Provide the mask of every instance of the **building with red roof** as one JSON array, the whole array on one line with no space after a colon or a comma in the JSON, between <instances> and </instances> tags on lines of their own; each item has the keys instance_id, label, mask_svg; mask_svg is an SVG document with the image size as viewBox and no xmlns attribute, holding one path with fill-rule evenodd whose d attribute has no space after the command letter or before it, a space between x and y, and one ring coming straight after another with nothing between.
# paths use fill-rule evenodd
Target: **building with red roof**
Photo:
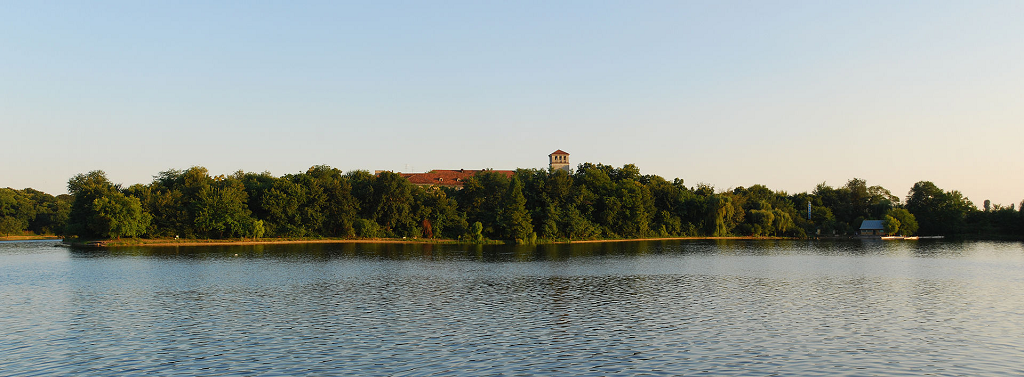
<instances>
[{"instance_id":1,"label":"building with red roof","mask_svg":"<svg viewBox=\"0 0 1024 377\"><path fill-rule=\"evenodd\" d=\"M461 188L464 184L465 180L483 172L491 172L501 174L509 178L516 172L513 170L494 170L490 169L476 170L458 169L460 170L434 170L424 173L396 173L409 180L410 183L421 186L443 186ZM561 150L557 150L549 155L549 168L553 170L560 170L570 171L568 158L569 154Z\"/></svg>"},{"instance_id":2,"label":"building with red roof","mask_svg":"<svg viewBox=\"0 0 1024 377\"><path fill-rule=\"evenodd\" d=\"M434 170L424 173L396 173L409 180L410 183L421 186L446 186L460 188L463 186L465 180L478 174L484 172L491 172L501 174L507 177L511 177L515 172L514 170L474 170L461 169L457 170Z\"/></svg>"}]
</instances>

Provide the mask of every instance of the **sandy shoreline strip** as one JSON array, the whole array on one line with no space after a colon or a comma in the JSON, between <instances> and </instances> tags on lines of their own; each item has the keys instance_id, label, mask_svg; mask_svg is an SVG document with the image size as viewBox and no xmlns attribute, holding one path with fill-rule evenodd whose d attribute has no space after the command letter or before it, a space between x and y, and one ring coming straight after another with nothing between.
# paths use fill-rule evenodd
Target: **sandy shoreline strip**
<instances>
[{"instance_id":1,"label":"sandy shoreline strip","mask_svg":"<svg viewBox=\"0 0 1024 377\"><path fill-rule=\"evenodd\" d=\"M784 237L738 237L673 237L651 238L625 239L610 239L588 240L569 241L559 242L551 242L558 244L595 243L622 242L653 241L693 240L776 240L789 239Z\"/></svg>"},{"instance_id":2,"label":"sandy shoreline strip","mask_svg":"<svg viewBox=\"0 0 1024 377\"><path fill-rule=\"evenodd\" d=\"M466 245L471 244L448 239L409 239L405 240L397 239L320 239L298 240L179 240L144 240L138 242L111 240L86 242L83 246L102 247L132 247L136 246L155 247L225 246L232 246L290 244L347 244L354 243L377 244L461 244ZM657 238L583 240L569 241L543 242L538 245L551 244L604 243L621 242L664 241L697 240L770 240L787 239L780 237L659 237Z\"/></svg>"},{"instance_id":3,"label":"sandy shoreline strip","mask_svg":"<svg viewBox=\"0 0 1024 377\"><path fill-rule=\"evenodd\" d=\"M37 240L61 240L64 238L57 236L3 236L5 237L0 237L0 241L16 241Z\"/></svg>"},{"instance_id":4,"label":"sandy shoreline strip","mask_svg":"<svg viewBox=\"0 0 1024 377\"><path fill-rule=\"evenodd\" d=\"M402 244L442 244L446 242L432 241L373 239L311 239L309 240L214 240L209 241L201 240L190 240L176 241L172 240L148 242L144 241L136 243L124 243L121 241L113 240L88 242L86 246L107 247L132 247L136 246L155 247L180 247L203 246L220 246L253 245L296 244L330 244L359 243Z\"/></svg>"}]
</instances>

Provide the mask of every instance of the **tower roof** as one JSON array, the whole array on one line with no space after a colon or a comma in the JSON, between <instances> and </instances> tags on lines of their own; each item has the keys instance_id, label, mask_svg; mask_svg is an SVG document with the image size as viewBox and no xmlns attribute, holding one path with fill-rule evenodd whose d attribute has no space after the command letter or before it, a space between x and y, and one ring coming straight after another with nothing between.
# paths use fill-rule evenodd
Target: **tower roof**
<instances>
[{"instance_id":1,"label":"tower roof","mask_svg":"<svg viewBox=\"0 0 1024 377\"><path fill-rule=\"evenodd\" d=\"M556 155L568 155L570 154L559 149L554 152L550 154L549 155L549 156Z\"/></svg>"}]
</instances>

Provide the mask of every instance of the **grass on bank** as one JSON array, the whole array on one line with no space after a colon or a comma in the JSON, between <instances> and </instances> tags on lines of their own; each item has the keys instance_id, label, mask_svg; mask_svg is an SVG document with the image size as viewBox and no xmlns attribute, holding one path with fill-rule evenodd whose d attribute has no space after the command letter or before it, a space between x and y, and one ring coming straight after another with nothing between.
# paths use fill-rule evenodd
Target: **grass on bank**
<instances>
[{"instance_id":1,"label":"grass on bank","mask_svg":"<svg viewBox=\"0 0 1024 377\"><path fill-rule=\"evenodd\" d=\"M321 243L394 243L417 244L462 244L477 245L482 244L491 245L514 244L508 241L485 239L478 241L451 239L408 238L319 238L286 237L282 238L263 238L255 239L249 238L227 239L192 239L176 238L160 239L138 238L106 239L93 240L73 238L64 239L65 243L75 246L98 247L157 246L204 246L278 244ZM560 244L583 243L620 242L651 241L695 240L756 240L789 239L785 237L662 237L627 239L629 238L576 240L562 239L553 240L539 239L533 244Z\"/></svg>"},{"instance_id":2,"label":"grass on bank","mask_svg":"<svg viewBox=\"0 0 1024 377\"><path fill-rule=\"evenodd\" d=\"M0 236L0 241L13 241L36 240L49 240L54 239L58 240L63 238L60 236L49 234L51 235L42 235L30 234L28 235L8 235Z\"/></svg>"}]
</instances>

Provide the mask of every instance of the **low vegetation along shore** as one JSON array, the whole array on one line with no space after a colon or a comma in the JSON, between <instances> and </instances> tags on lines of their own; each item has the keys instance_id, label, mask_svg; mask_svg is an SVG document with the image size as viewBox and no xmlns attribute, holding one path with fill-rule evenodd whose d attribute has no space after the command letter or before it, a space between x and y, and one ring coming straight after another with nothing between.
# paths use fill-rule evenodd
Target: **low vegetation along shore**
<instances>
[{"instance_id":1,"label":"low vegetation along shore","mask_svg":"<svg viewBox=\"0 0 1024 377\"><path fill-rule=\"evenodd\" d=\"M123 239L110 239L85 241L71 240L64 240L67 244L80 247L101 247L105 248L142 246L153 247L225 246L248 245L303 244L333 244L352 243L375 244L499 244L506 243L502 241L488 240L477 242L470 242L453 239L389 239L385 238L377 239L276 239L179 239L162 239L127 238ZM540 244L604 243L613 242L673 241L680 240L745 240L788 239L781 237L656 237L654 238L619 239L602 239L570 241L566 240L556 241L547 241L543 240L536 242Z\"/></svg>"},{"instance_id":2,"label":"low vegetation along shore","mask_svg":"<svg viewBox=\"0 0 1024 377\"><path fill-rule=\"evenodd\" d=\"M22 235L20 236L0 236L0 241L15 241L38 240L59 240L64 237L49 235Z\"/></svg>"},{"instance_id":3,"label":"low vegetation along shore","mask_svg":"<svg viewBox=\"0 0 1024 377\"><path fill-rule=\"evenodd\" d=\"M927 181L916 182L903 197L855 177L837 188L821 183L811 191L792 194L757 185L720 190L705 184L687 186L682 179L667 180L655 175L643 175L634 164L618 168L584 162L572 172L561 170L519 169L510 175L486 170L462 181L459 187L419 186L392 172L342 171L325 166L313 166L305 172L276 177L264 172L212 176L202 167L159 172L150 184L121 185L110 182L101 170L76 175L68 181L69 195L52 196L32 189L0 189L0 235L58 234L79 239L122 239L104 244L143 243L127 239L169 240L214 240L192 243L227 242L415 242L502 242L528 244L550 240L581 241L723 237L774 237L797 238L854 236L864 220L882 220L885 234L1004 239L1024 239L1024 215L1014 204L998 205L985 200L981 208L955 190L946 191Z\"/></svg>"}]
</instances>

